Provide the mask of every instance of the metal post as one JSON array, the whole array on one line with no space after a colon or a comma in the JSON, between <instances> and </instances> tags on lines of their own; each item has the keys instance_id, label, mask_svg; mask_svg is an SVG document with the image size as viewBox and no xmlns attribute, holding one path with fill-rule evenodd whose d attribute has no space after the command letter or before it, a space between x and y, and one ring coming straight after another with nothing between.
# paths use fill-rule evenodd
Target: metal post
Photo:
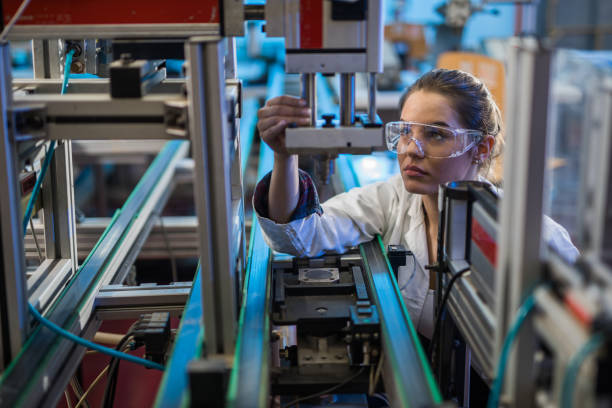
<instances>
[{"instance_id":1,"label":"metal post","mask_svg":"<svg viewBox=\"0 0 612 408\"><path fill-rule=\"evenodd\" d=\"M340 126L352 126L354 122L354 112L355 90L355 73L342 73L340 76Z\"/></svg>"},{"instance_id":2,"label":"metal post","mask_svg":"<svg viewBox=\"0 0 612 408\"><path fill-rule=\"evenodd\" d=\"M501 344L525 296L539 280L542 271L540 257L543 198L543 188L546 136L550 53L543 50L534 38L513 41L510 48L514 49L509 62L509 87L516 86L510 93L507 123L512 124L511 133L513 137L506 153L504 173L507 188L501 201L500 259L497 270L500 276L496 288L497 293L506 292L508 287L504 288L504 283L510 287L505 314L505 321L501 321L496 344L499 356ZM529 406L533 402L535 381L533 377L535 338L531 320L527 318L521 329L514 351L510 357L502 401L510 402L514 406Z\"/></svg>"},{"instance_id":3,"label":"metal post","mask_svg":"<svg viewBox=\"0 0 612 408\"><path fill-rule=\"evenodd\" d=\"M376 73L369 73L368 76L369 97L368 100L368 118L371 123L376 122L376 94L377 90L376 77Z\"/></svg>"},{"instance_id":4,"label":"metal post","mask_svg":"<svg viewBox=\"0 0 612 408\"><path fill-rule=\"evenodd\" d=\"M32 40L33 64L34 78L60 78L60 67L59 44L58 40Z\"/></svg>"},{"instance_id":5,"label":"metal post","mask_svg":"<svg viewBox=\"0 0 612 408\"><path fill-rule=\"evenodd\" d=\"M72 263L72 270L74 274L78 267L78 259L75 214L74 187L71 140L60 141L56 148L52 162L44 181L45 188L43 193L46 255L47 259L70 259Z\"/></svg>"},{"instance_id":6,"label":"metal post","mask_svg":"<svg viewBox=\"0 0 612 408\"><path fill-rule=\"evenodd\" d=\"M186 53L189 65L188 84L189 115L190 131L195 164L195 188L196 211L199 223L198 227L202 276L202 291L204 303L205 344L207 354L229 353L233 351L237 311L236 292L236 258L231 237L232 230L231 215L231 196L229 150L229 135L222 60L223 52L223 45L219 37L198 37L190 39L186 47Z\"/></svg>"},{"instance_id":7,"label":"metal post","mask_svg":"<svg viewBox=\"0 0 612 408\"><path fill-rule=\"evenodd\" d=\"M225 79L233 79L237 78L237 60L235 38L231 37L226 39L227 43L227 52L224 59L225 63Z\"/></svg>"},{"instance_id":8,"label":"metal post","mask_svg":"<svg viewBox=\"0 0 612 408\"><path fill-rule=\"evenodd\" d=\"M302 73L301 76L301 95L303 99L307 102L308 106L311 110L311 126L316 126L317 112L316 78L316 73Z\"/></svg>"},{"instance_id":9,"label":"metal post","mask_svg":"<svg viewBox=\"0 0 612 408\"><path fill-rule=\"evenodd\" d=\"M0 164L3 168L0 172L0 192L1 256L0 284L2 288L0 310L0 367L4 368L17 355L25 338L27 326L26 292L24 251L21 226L20 195L17 182L18 178L18 171L16 161L16 148L8 129L8 110L11 106L12 101L11 90L12 85L10 49L8 43L0 44Z\"/></svg>"}]
</instances>

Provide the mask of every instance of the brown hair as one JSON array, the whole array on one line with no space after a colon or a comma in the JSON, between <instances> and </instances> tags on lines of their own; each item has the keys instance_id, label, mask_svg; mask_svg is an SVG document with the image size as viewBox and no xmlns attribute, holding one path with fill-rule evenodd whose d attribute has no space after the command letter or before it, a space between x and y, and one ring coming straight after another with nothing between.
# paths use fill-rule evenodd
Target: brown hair
<instances>
[{"instance_id":1,"label":"brown hair","mask_svg":"<svg viewBox=\"0 0 612 408\"><path fill-rule=\"evenodd\" d=\"M448 97L455 111L466 128L480 131L484 134L494 136L494 145L488 159L480 167L480 171L483 176L487 176L493 160L500 155L504 144L502 115L489 90L480 80L471 74L460 70L436 69L423 75L403 93L400 99L399 107L400 113L407 98L416 91L424 91L433 92Z\"/></svg>"}]
</instances>

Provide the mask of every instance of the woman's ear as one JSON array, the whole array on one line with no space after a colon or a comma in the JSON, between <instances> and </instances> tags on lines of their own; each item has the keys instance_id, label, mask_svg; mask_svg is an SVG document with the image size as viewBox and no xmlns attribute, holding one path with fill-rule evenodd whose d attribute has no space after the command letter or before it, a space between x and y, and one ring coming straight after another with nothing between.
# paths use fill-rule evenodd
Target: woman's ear
<instances>
[{"instance_id":1,"label":"woman's ear","mask_svg":"<svg viewBox=\"0 0 612 408\"><path fill-rule=\"evenodd\" d=\"M481 141L477 144L477 150L475 158L481 162L485 162L486 160L490 158L494 144L494 137L490 135L485 135Z\"/></svg>"}]
</instances>

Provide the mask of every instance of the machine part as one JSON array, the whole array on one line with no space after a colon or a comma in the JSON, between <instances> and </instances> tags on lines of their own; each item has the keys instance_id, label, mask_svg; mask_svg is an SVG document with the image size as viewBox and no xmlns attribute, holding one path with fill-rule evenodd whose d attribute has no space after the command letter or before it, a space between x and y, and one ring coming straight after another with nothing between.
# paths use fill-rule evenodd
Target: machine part
<instances>
[{"instance_id":1,"label":"machine part","mask_svg":"<svg viewBox=\"0 0 612 408\"><path fill-rule=\"evenodd\" d=\"M157 393L155 407L173 407L184 406L189 395L187 391L188 387L188 378L185 374L185 369L189 362L198 358L201 344L203 337L204 328L201 324L203 304L201 286L201 268L198 266L189 298L182 313L182 319L174 341L173 348L161 383Z\"/></svg>"},{"instance_id":2,"label":"machine part","mask_svg":"<svg viewBox=\"0 0 612 408\"><path fill-rule=\"evenodd\" d=\"M316 82L317 82L315 73L302 73L301 76L301 91L302 97L306 102L311 111L311 125L316 127L317 121L317 103ZM325 122L328 122L327 118Z\"/></svg>"},{"instance_id":3,"label":"machine part","mask_svg":"<svg viewBox=\"0 0 612 408\"><path fill-rule=\"evenodd\" d=\"M322 117L324 121L324 123L322 126L322 127L327 128L331 128L335 127L334 120L336 116L335 114L323 114Z\"/></svg>"},{"instance_id":4,"label":"machine part","mask_svg":"<svg viewBox=\"0 0 612 408\"><path fill-rule=\"evenodd\" d=\"M191 361L188 366L190 389L190 407L200 407L221 408L225 407L225 397L229 382L231 367L226 359L222 357L218 357L212 358L210 357L206 359L199 359ZM251 406L253 401L251 399Z\"/></svg>"},{"instance_id":5,"label":"machine part","mask_svg":"<svg viewBox=\"0 0 612 408\"><path fill-rule=\"evenodd\" d=\"M339 126L324 129L307 127L289 128L286 131L286 146L289 152L293 154L332 154L332 155L345 153L360 154L368 154L373 151L387 149L384 147L382 127L364 127L359 124L354 126L347 127Z\"/></svg>"},{"instance_id":6,"label":"machine part","mask_svg":"<svg viewBox=\"0 0 612 408\"><path fill-rule=\"evenodd\" d=\"M151 60L174 59L185 59L184 46L184 39L114 39L112 42L112 56L114 60L120 59L122 55L129 54L135 60Z\"/></svg>"},{"instance_id":7,"label":"machine part","mask_svg":"<svg viewBox=\"0 0 612 408\"><path fill-rule=\"evenodd\" d=\"M67 140L78 139L83 140L104 139L166 139L171 138L164 123L166 110L166 103L172 101L185 101L182 97L163 95L147 95L140 99L132 98L125 98L113 99L108 95L81 95L68 99L58 95L34 94L21 97L15 97L15 104L18 108L22 105L45 104L47 111L47 138L51 140Z\"/></svg>"},{"instance_id":8,"label":"machine part","mask_svg":"<svg viewBox=\"0 0 612 408\"><path fill-rule=\"evenodd\" d=\"M388 261L385 256L381 238L377 236L376 240L360 245L360 250L365 266L365 274L372 291L374 303L378 309L381 321L381 343L387 359L383 368L385 388L391 399L391 406L426 406L439 403L443 401L415 330L403 304L397 283L393 280Z\"/></svg>"},{"instance_id":9,"label":"machine part","mask_svg":"<svg viewBox=\"0 0 612 408\"><path fill-rule=\"evenodd\" d=\"M368 0L358 0L349 2L341 0L332 0L332 20L341 21L359 21L366 20Z\"/></svg>"},{"instance_id":10,"label":"machine part","mask_svg":"<svg viewBox=\"0 0 612 408\"><path fill-rule=\"evenodd\" d=\"M234 230L235 213L241 206L233 204L232 188L240 183L234 176L240 176L240 172L231 172L230 158L236 146L229 134L227 103L225 96L223 59L224 51L223 43L219 37L207 38L194 37L186 45L189 70L187 75L189 108L189 125L193 156L195 160L195 199L198 217L200 258L202 265L202 287L204 303L204 325L206 329L206 354L229 353L234 349L238 311L237 265L245 265L238 262L241 244L235 241L245 236ZM240 155L234 157L239 169Z\"/></svg>"},{"instance_id":11,"label":"machine part","mask_svg":"<svg viewBox=\"0 0 612 408\"><path fill-rule=\"evenodd\" d=\"M471 269L471 274L456 281L452 292L438 291L436 314L441 317L443 313L443 297L447 297L449 310L452 321L471 350L472 363L486 382L494 378L495 345L494 334L499 328L500 317L496 317L498 299L491 296L495 291L494 276L498 226L497 215L498 197L489 187L487 183L471 181L449 182L440 188L440 195L442 204L440 234L441 238L438 265L439 274L438 283L440 288L449 287L451 281ZM450 360L442 349L448 345L444 341L433 339L441 347L436 349L433 343L431 352L435 355L434 364L440 377L452 370ZM442 339L447 337L445 331L451 327L445 324L436 336Z\"/></svg>"},{"instance_id":12,"label":"machine part","mask_svg":"<svg viewBox=\"0 0 612 408\"><path fill-rule=\"evenodd\" d=\"M2 302L0 318L3 329L3 334L0 340L0 364L4 369L17 356L25 340L28 329L27 301L26 290L24 250L23 246L20 207L20 198L18 180L18 170L16 161L17 153L16 146L8 126L10 121L8 109L12 104L11 87L11 63L9 43L0 44L0 155L3 168L0 174L1 251L0 260L2 264L1 284L2 290L0 294ZM6 370L2 378L7 378Z\"/></svg>"},{"instance_id":13,"label":"machine part","mask_svg":"<svg viewBox=\"0 0 612 408\"><path fill-rule=\"evenodd\" d=\"M323 283L328 283L339 282L340 276L338 268L300 268L298 280L302 283L312 284Z\"/></svg>"},{"instance_id":14,"label":"machine part","mask_svg":"<svg viewBox=\"0 0 612 408\"><path fill-rule=\"evenodd\" d=\"M142 315L133 330L134 339L145 344L145 355L146 359L162 364L165 364L167 350L170 343L170 314L166 312L157 312L150 314Z\"/></svg>"},{"instance_id":15,"label":"machine part","mask_svg":"<svg viewBox=\"0 0 612 408\"><path fill-rule=\"evenodd\" d=\"M510 40L511 50L508 56L508 83L520 84L508 93L506 109L507 134L521 135L509 145L504 158L504 180L513 180L505 185L500 210L500 237L497 268L496 295L500 300L495 314L506 318L500 320L503 325L495 334L497 356L501 351L502 341L509 329L510 318L518 308L526 292L541 280L542 273L540 251L542 232L543 197L546 149L547 122L549 86L550 51L543 48L535 38L528 37ZM533 357L537 341L529 320L526 327L522 330L509 362L503 398L518 406L528 406L533 400L535 384L530 377L523 374L533 372Z\"/></svg>"},{"instance_id":16,"label":"machine part","mask_svg":"<svg viewBox=\"0 0 612 408\"><path fill-rule=\"evenodd\" d=\"M169 142L152 164L135 189L131 198L123 207L103 234L98 244L86 262L72 280L72 284L62 290L59 300L55 302L48 319L72 332L81 333L87 326L93 315L94 298L97 289L111 281L114 275L123 263L133 243L142 232L143 227L161 197L169 188L174 166L187 152L188 145L183 142ZM63 392L64 388L42 387L51 378L55 379L63 364L74 350L74 345L69 341L52 334L45 328L38 327L34 332L26 345L27 350L4 372L0 398L11 406L36 405L42 400L53 399L52 395L42 392L22 394L33 387L40 390ZM53 353L54 358L48 361L48 353ZM41 365L41 361L49 362Z\"/></svg>"},{"instance_id":17,"label":"machine part","mask_svg":"<svg viewBox=\"0 0 612 408\"><path fill-rule=\"evenodd\" d=\"M140 98L149 92L148 91L166 78L165 61L132 60L131 54L122 54L119 60L110 64L110 89L112 98Z\"/></svg>"},{"instance_id":18,"label":"machine part","mask_svg":"<svg viewBox=\"0 0 612 408\"><path fill-rule=\"evenodd\" d=\"M17 142L45 137L47 132L46 107L43 105L37 104L39 105L21 106L12 109L9 125L11 129L13 140Z\"/></svg>"},{"instance_id":19,"label":"machine part","mask_svg":"<svg viewBox=\"0 0 612 408\"><path fill-rule=\"evenodd\" d=\"M400 245L389 245L387 249L387 256L391 265L395 277L398 279L398 275L399 267L406 265L406 257L413 253L409 252L403 245L399 244Z\"/></svg>"},{"instance_id":20,"label":"machine part","mask_svg":"<svg viewBox=\"0 0 612 408\"><path fill-rule=\"evenodd\" d=\"M245 24L244 23L247 11L243 0L219 0L220 12L220 35L224 37L244 36L245 32L244 28ZM249 11L253 10L252 6ZM259 7L263 9L263 6Z\"/></svg>"},{"instance_id":21,"label":"machine part","mask_svg":"<svg viewBox=\"0 0 612 408\"><path fill-rule=\"evenodd\" d=\"M355 107L355 77L354 73L342 73L340 76L340 125L342 126L351 127L354 123Z\"/></svg>"},{"instance_id":22,"label":"machine part","mask_svg":"<svg viewBox=\"0 0 612 408\"><path fill-rule=\"evenodd\" d=\"M142 307L161 305L167 306L184 305L191 290L191 282L180 282L167 285L144 285L136 286L114 285L107 285L99 289L95 302L97 311L103 309L108 312L114 308L135 307L141 306Z\"/></svg>"},{"instance_id":23,"label":"machine part","mask_svg":"<svg viewBox=\"0 0 612 408\"><path fill-rule=\"evenodd\" d=\"M186 102L182 101L170 101L165 104L164 109L165 109L164 116L164 123L166 127L166 133L172 137L184 138L188 137L188 107Z\"/></svg>"},{"instance_id":24,"label":"machine part","mask_svg":"<svg viewBox=\"0 0 612 408\"><path fill-rule=\"evenodd\" d=\"M58 38L95 38L99 39L118 38L186 38L190 36L219 35L220 6L219 0L187 1L175 4L164 13L160 13L148 3L129 4L121 0L109 0L106 4L112 12L102 14L95 3L88 4L78 8L62 2L32 2L27 9L28 19L21 19L12 29L8 35L7 40L24 40ZM13 16L17 7L17 1L5 5L3 14ZM137 16L126 19L117 16ZM54 19L48 16L61 16L63 17ZM243 13L237 17L242 22ZM238 3L234 0L232 4Z\"/></svg>"},{"instance_id":25,"label":"machine part","mask_svg":"<svg viewBox=\"0 0 612 408\"><path fill-rule=\"evenodd\" d=\"M370 123L374 123L379 121L377 116L376 109L376 96L377 90L376 73L369 73L368 76L368 119Z\"/></svg>"},{"instance_id":26,"label":"machine part","mask_svg":"<svg viewBox=\"0 0 612 408\"><path fill-rule=\"evenodd\" d=\"M244 8L244 19L247 20L265 20L265 5L245 5Z\"/></svg>"},{"instance_id":27,"label":"machine part","mask_svg":"<svg viewBox=\"0 0 612 408\"><path fill-rule=\"evenodd\" d=\"M268 398L270 389L270 312L269 308L270 300L271 275L269 268L271 251L263 239L263 233L255 216L251 230L251 240L244 286L245 290L242 300L236 345L235 358L230 380L226 403L228 407L256 407L263 408L267 407L269 402ZM272 163L272 151L268 149L261 149L258 172L258 178L262 177L270 170Z\"/></svg>"}]
</instances>

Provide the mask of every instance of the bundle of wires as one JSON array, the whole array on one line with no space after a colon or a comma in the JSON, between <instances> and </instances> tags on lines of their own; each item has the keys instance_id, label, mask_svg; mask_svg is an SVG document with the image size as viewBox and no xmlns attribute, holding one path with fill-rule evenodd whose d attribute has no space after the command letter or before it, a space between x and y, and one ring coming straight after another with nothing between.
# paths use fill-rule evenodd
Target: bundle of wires
<instances>
[{"instance_id":1,"label":"bundle of wires","mask_svg":"<svg viewBox=\"0 0 612 408\"><path fill-rule=\"evenodd\" d=\"M113 356L110 361L108 367L107 381L102 402L100 406L103 408L112 408L114 401L120 361L116 356ZM129 344L133 339L133 331L136 323L131 326L127 333L116 347L116 350L121 350L125 348L129 348Z\"/></svg>"},{"instance_id":2,"label":"bundle of wires","mask_svg":"<svg viewBox=\"0 0 612 408\"><path fill-rule=\"evenodd\" d=\"M439 334L442 318L445 312L445 307L450 295L452 289L456 281L463 276L469 274L471 270L469 266L453 274L444 291L435 323L431 341L430 346L429 344L428 354L433 361L433 354L437 345L439 341Z\"/></svg>"}]
</instances>

